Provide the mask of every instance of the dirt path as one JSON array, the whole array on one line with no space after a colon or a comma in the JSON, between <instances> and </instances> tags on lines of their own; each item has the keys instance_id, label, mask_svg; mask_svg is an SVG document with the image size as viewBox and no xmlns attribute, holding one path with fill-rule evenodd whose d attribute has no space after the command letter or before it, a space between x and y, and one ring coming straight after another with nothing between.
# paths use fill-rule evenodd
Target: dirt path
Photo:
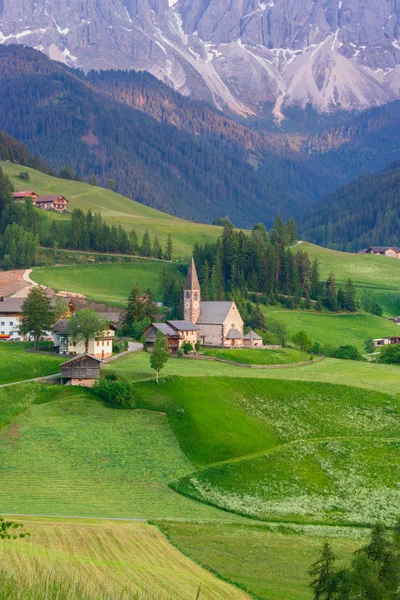
<instances>
[{"instance_id":1,"label":"dirt path","mask_svg":"<svg viewBox=\"0 0 400 600\"><path fill-rule=\"evenodd\" d=\"M12 270L10 271L0 271L0 295L6 297L12 296L17 297L25 297L17 295L23 293L23 290L27 288L27 281L24 277L25 271L23 270ZM29 290L31 286L29 283Z\"/></svg>"}]
</instances>

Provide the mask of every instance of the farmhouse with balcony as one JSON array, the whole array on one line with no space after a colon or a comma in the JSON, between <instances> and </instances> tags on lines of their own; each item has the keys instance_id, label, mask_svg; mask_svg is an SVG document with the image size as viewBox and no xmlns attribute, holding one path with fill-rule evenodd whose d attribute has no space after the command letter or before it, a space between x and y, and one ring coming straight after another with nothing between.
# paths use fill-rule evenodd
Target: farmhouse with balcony
<instances>
[{"instance_id":1,"label":"farmhouse with balcony","mask_svg":"<svg viewBox=\"0 0 400 600\"><path fill-rule=\"evenodd\" d=\"M89 341L87 353L97 359L102 359L111 357L113 352L113 342L120 318L119 313L97 313L98 316L107 320L109 324L108 328L99 336ZM59 354L68 355L73 354L80 355L85 354L85 343L82 341L77 342L69 331L68 323L68 319L61 319L53 326L53 352Z\"/></svg>"},{"instance_id":2,"label":"farmhouse with balcony","mask_svg":"<svg viewBox=\"0 0 400 600\"><path fill-rule=\"evenodd\" d=\"M14 201L21 203L27 199L31 199L34 206L40 209L45 210L49 210L57 212L64 212L67 210L68 200L64 196L60 195L44 196L40 196L31 190L24 190L26 191L13 192Z\"/></svg>"},{"instance_id":3,"label":"farmhouse with balcony","mask_svg":"<svg viewBox=\"0 0 400 600\"><path fill-rule=\"evenodd\" d=\"M373 340L375 348L376 347L381 347L387 345L389 345L400 344L400 337L399 337L391 336L393 337L388 337L375 339Z\"/></svg>"},{"instance_id":4,"label":"farmhouse with balcony","mask_svg":"<svg viewBox=\"0 0 400 600\"><path fill-rule=\"evenodd\" d=\"M165 323L152 323L144 332L145 339L147 350L152 351L156 338L158 330L167 338L168 344L168 348L171 354L177 354L179 350L185 343L189 343L194 347L198 340L198 327L189 321L181 320L177 320L173 321L168 321Z\"/></svg>"},{"instance_id":5,"label":"farmhouse with balcony","mask_svg":"<svg viewBox=\"0 0 400 600\"><path fill-rule=\"evenodd\" d=\"M358 252L358 254L362 254L377 255L386 256L396 258L400 258L400 247L394 246L371 246Z\"/></svg>"}]
</instances>

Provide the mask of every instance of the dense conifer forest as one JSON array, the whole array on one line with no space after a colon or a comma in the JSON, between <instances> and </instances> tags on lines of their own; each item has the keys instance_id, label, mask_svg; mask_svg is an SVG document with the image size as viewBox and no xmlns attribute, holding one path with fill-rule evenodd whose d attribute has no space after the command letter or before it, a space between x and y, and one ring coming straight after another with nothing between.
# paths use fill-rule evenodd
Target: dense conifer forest
<instances>
[{"instance_id":1,"label":"dense conifer forest","mask_svg":"<svg viewBox=\"0 0 400 600\"><path fill-rule=\"evenodd\" d=\"M319 203L309 210L309 214L300 220L299 225L306 239L320 245L336 249L351 251L357 251L371 245L400 245L400 159L388 166L383 172L376 175L370 174L365 175L340 188L327 196Z\"/></svg>"}]
</instances>

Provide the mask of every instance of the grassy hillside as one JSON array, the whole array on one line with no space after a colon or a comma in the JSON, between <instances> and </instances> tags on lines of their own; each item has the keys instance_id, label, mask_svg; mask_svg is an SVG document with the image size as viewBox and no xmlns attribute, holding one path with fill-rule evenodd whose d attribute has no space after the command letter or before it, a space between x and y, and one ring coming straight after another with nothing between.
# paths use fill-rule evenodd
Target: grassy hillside
<instances>
[{"instance_id":1,"label":"grassy hillside","mask_svg":"<svg viewBox=\"0 0 400 600\"><path fill-rule=\"evenodd\" d=\"M400 371L398 365L388 365L349 361L326 358L322 361L304 366L281 369L253 369L239 368L234 365L219 362L203 361L196 361L181 359L170 359L161 373L163 377L175 376L192 377L229 377L237 380L242 378L263 379L283 379L293 381L317 381L323 383L334 383L352 386L356 383L357 387L395 394L398 394L398 384ZM125 378L135 381L150 379L154 379L154 371L150 370L149 355L144 352L140 352L120 359L115 363L103 366L104 371L114 371Z\"/></svg>"},{"instance_id":2,"label":"grassy hillside","mask_svg":"<svg viewBox=\"0 0 400 600\"><path fill-rule=\"evenodd\" d=\"M62 362L65 362L65 357L56 356L51 354L36 354L27 351L27 344L10 342L11 341L2 341L0 344L0 362L1 366L0 373L0 385L8 383L32 379L58 373L60 371L59 366Z\"/></svg>"},{"instance_id":3,"label":"grassy hillside","mask_svg":"<svg viewBox=\"0 0 400 600\"><path fill-rule=\"evenodd\" d=\"M219 515L218 511L200 506L176 494L168 488L169 481L194 469L180 448L164 415L139 411L116 411L105 408L85 390L71 388L66 391L61 389L61 398L45 404L33 405L0 431L0 464L7 464L7 470L0 471L0 513L22 513L68 515L162 518L166 517L212 519Z\"/></svg>"},{"instance_id":4,"label":"grassy hillside","mask_svg":"<svg viewBox=\"0 0 400 600\"><path fill-rule=\"evenodd\" d=\"M388 336L395 336L400 334L400 327L386 318L373 316L367 313L355 314L345 314L323 313L300 311L291 311L280 308L269 308L265 309L266 322L280 321L286 326L289 338L298 331L305 330L312 340L325 344L331 344L336 347L345 344L355 345L360 351L364 352L364 341L369 338L378 338Z\"/></svg>"},{"instance_id":5,"label":"grassy hillside","mask_svg":"<svg viewBox=\"0 0 400 600\"><path fill-rule=\"evenodd\" d=\"M90 299L101 303L104 302L124 307L126 306L129 293L137 282L142 292L150 288L157 299L159 295L160 276L164 268L174 268L170 263L156 262L151 262L138 259L134 262L97 265L84 265L36 268L30 276L36 282L59 291L62 290L86 295Z\"/></svg>"},{"instance_id":6,"label":"grassy hillside","mask_svg":"<svg viewBox=\"0 0 400 600\"><path fill-rule=\"evenodd\" d=\"M221 228L186 221L150 208L111 191L83 183L55 178L35 170L23 167L23 171L28 171L30 178L29 182L19 179L18 175L21 171L21 166L15 164L0 162L1 167L10 178L16 190L31 188L37 193L42 195L63 194L69 201L69 211L79 207L84 211L90 210L95 213L100 213L109 225L120 225L129 232L134 227L140 237L147 228L152 237L157 234L161 243L165 244L169 232L173 237L175 259L190 256L195 242L202 244L206 242L215 240L221 232ZM67 215L55 215L59 219L67 219ZM49 218L54 218L53 213Z\"/></svg>"},{"instance_id":7,"label":"grassy hillside","mask_svg":"<svg viewBox=\"0 0 400 600\"><path fill-rule=\"evenodd\" d=\"M268 365L291 364L306 361L310 359L310 354L294 349L284 348L279 350L249 349L251 348L234 349L220 349L216 348L214 349L208 348L203 351L204 355L248 365Z\"/></svg>"},{"instance_id":8,"label":"grassy hillside","mask_svg":"<svg viewBox=\"0 0 400 600\"><path fill-rule=\"evenodd\" d=\"M246 594L221 581L197 565L173 547L156 527L147 524L82 520L78 521L38 519L23 519L31 536L21 541L5 541L0 548L1 568L17 575L19 588L31 586L37 572L41 572L51 581L55 574L70 587L65 596L45 594L43 589L35 589L35 595L28 598L59 598L71 600L89 599L88 595L79 593L80 586L90 595L90 600L128 600L195 600L200 585L203 600L244 600L249 598ZM15 600L23 597L15 595Z\"/></svg>"},{"instance_id":9,"label":"grassy hillside","mask_svg":"<svg viewBox=\"0 0 400 600\"><path fill-rule=\"evenodd\" d=\"M161 528L171 542L187 555L227 580L241 585L258 598L278 600L311 600L308 571L310 566L315 560L323 541L329 536L329 541L336 555L342 564L349 564L350 555L364 542L364 532L360 531L321 527L300 527L256 525L250 526L214 524L163 522Z\"/></svg>"}]
</instances>

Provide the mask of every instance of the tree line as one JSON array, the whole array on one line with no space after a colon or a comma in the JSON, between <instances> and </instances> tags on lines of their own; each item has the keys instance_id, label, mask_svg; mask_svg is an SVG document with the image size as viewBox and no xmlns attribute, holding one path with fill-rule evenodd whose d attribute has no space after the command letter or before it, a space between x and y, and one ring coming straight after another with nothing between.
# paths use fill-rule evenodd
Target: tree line
<instances>
[{"instance_id":1,"label":"tree line","mask_svg":"<svg viewBox=\"0 0 400 600\"><path fill-rule=\"evenodd\" d=\"M146 230L140 240L134 228L128 233L120 226L109 226L102 218L100 214L94 214L89 210L86 214L80 209L73 209L71 216L71 221L66 227L64 223L53 220L51 225L48 243L54 247L68 248L76 250L106 252L117 252L125 254L133 254L148 257L153 257L170 261L173 253L173 245L172 236L169 234L164 248L160 243L156 234L152 240Z\"/></svg>"},{"instance_id":2,"label":"tree line","mask_svg":"<svg viewBox=\"0 0 400 600\"><path fill-rule=\"evenodd\" d=\"M215 244L196 245L193 254L197 265L203 300L221 300L241 294L253 300L273 305L279 301L289 308L314 308L321 311L323 307L334 312L341 310L352 312L358 311L359 305L354 284L350 278L344 287L337 285L334 273L331 273L325 282L321 278L318 259L311 261L307 253L301 250L293 250L292 246L297 240L297 228L293 218L285 224L279 214L269 232L262 223L255 225L250 235L246 235L241 231L237 231L229 221L225 222L222 234Z\"/></svg>"}]
</instances>

